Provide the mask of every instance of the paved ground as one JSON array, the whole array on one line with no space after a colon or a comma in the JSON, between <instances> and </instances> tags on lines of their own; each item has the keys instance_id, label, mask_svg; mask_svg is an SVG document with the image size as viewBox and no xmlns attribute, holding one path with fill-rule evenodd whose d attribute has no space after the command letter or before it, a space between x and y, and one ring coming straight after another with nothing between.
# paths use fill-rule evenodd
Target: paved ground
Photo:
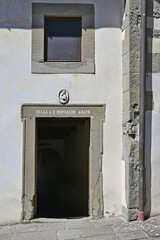
<instances>
[{"instance_id":1,"label":"paved ground","mask_svg":"<svg viewBox=\"0 0 160 240\"><path fill-rule=\"evenodd\" d=\"M0 240L77 240L81 239L90 240L128 240L139 239L156 240L160 240L160 216L151 218L146 221L142 223L136 221L136 222L127 223L121 218L107 218L99 220L87 219L57 220L53 220L50 223L39 220L39 222L35 222L35 220L29 223L18 224L10 226L0 226Z\"/></svg>"}]
</instances>

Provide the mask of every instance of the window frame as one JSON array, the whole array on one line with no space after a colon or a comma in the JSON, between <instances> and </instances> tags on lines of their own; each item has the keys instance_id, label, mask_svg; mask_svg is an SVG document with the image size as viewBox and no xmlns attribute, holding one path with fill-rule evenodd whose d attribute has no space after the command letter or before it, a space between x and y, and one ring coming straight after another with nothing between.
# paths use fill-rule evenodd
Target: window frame
<instances>
[{"instance_id":1,"label":"window frame","mask_svg":"<svg viewBox=\"0 0 160 240\"><path fill-rule=\"evenodd\" d=\"M32 55L31 72L34 74L95 74L95 37L94 16L94 4L79 4L45 3L32 3ZM66 61L62 62L57 61L45 62L44 59L44 17L81 17L82 30L81 45L81 61L75 61L71 62Z\"/></svg>"}]
</instances>

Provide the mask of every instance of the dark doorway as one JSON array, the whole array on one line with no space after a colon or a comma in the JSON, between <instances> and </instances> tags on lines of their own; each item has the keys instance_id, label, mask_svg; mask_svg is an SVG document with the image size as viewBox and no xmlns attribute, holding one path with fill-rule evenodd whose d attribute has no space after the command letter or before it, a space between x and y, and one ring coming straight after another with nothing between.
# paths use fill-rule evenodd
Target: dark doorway
<instances>
[{"instance_id":1,"label":"dark doorway","mask_svg":"<svg viewBox=\"0 0 160 240\"><path fill-rule=\"evenodd\" d=\"M36 217L61 218L72 217L89 216L89 154L90 136L90 119L70 118L40 118L36 120L37 138L37 144L36 154L37 161L36 187L37 185Z\"/></svg>"}]
</instances>

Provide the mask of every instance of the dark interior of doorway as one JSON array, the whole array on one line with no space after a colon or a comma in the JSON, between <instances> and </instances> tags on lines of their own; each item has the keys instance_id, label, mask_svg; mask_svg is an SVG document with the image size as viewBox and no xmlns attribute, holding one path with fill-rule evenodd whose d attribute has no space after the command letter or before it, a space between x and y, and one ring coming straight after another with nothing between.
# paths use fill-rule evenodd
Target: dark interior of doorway
<instances>
[{"instance_id":1,"label":"dark interior of doorway","mask_svg":"<svg viewBox=\"0 0 160 240\"><path fill-rule=\"evenodd\" d=\"M36 197L36 210L35 217L54 218L59 218L80 217L89 215L89 161L90 129L90 119L72 118L40 118L36 120L37 137L36 162L36 169L37 175L36 184L37 188Z\"/></svg>"}]
</instances>

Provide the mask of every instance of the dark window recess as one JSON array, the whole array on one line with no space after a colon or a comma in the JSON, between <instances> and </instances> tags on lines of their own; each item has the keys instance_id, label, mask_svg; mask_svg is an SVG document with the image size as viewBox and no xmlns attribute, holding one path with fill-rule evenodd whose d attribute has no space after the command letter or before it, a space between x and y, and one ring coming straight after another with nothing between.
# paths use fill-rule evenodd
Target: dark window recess
<instances>
[{"instance_id":1,"label":"dark window recess","mask_svg":"<svg viewBox=\"0 0 160 240\"><path fill-rule=\"evenodd\" d=\"M45 46L44 57L45 61L81 61L81 18L52 18L46 17L45 20Z\"/></svg>"}]
</instances>

